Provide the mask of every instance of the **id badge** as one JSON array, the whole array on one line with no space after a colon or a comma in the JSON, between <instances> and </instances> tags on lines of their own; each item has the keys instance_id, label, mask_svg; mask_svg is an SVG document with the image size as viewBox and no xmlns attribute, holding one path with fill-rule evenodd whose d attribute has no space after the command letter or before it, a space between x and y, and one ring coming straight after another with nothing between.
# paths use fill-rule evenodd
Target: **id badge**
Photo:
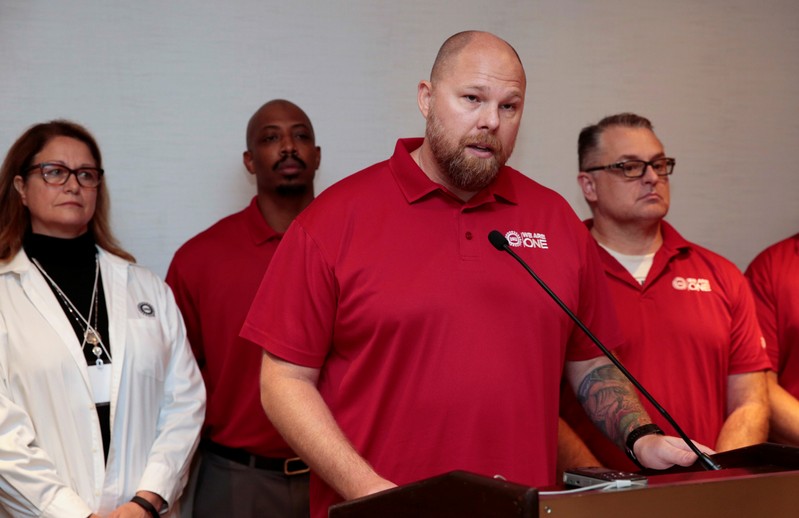
<instances>
[{"instance_id":1,"label":"id badge","mask_svg":"<svg viewBox=\"0 0 799 518\"><path fill-rule=\"evenodd\" d=\"M102 365L89 365L88 371L95 404L110 402L112 364L107 363Z\"/></svg>"}]
</instances>

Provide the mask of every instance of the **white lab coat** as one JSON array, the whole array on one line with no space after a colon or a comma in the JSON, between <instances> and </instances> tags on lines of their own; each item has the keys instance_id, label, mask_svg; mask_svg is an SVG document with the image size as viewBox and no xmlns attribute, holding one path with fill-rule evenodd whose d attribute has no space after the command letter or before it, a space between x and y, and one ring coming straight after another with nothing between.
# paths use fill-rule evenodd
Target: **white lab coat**
<instances>
[{"instance_id":1,"label":"white lab coat","mask_svg":"<svg viewBox=\"0 0 799 518\"><path fill-rule=\"evenodd\" d=\"M150 271L99 249L100 267L108 310L112 362L111 415L111 442L107 467L104 462L101 433L88 375L87 364L72 326L46 281L22 250L10 262L0 265L0 516L87 517L92 511L104 515L130 499L137 490L150 490L164 497L170 505L175 503L184 486L191 457L197 445L205 407L205 388L186 338L184 325L170 289Z\"/></svg>"}]
</instances>

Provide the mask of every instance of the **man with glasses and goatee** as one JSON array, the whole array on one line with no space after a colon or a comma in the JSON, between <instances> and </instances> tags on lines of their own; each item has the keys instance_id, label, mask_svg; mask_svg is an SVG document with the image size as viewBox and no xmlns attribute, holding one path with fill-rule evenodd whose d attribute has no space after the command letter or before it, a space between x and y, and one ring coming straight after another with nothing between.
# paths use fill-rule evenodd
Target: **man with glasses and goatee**
<instances>
[{"instance_id":1,"label":"man with glasses and goatee","mask_svg":"<svg viewBox=\"0 0 799 518\"><path fill-rule=\"evenodd\" d=\"M585 222L598 245L626 343L615 350L619 358L664 407L691 438L720 452L767 440L768 410L765 370L769 368L750 290L740 271L728 260L683 238L665 219L670 203L670 180L676 160L667 156L648 119L627 112L605 118L581 131L578 142L579 166L578 182L594 217ZM634 470L638 468L590 422L577 401L591 396L564 387L561 414L567 424L561 423L559 467L566 468L599 463L615 469ZM676 433L647 401L642 401L653 420L668 436Z\"/></svg>"}]
</instances>

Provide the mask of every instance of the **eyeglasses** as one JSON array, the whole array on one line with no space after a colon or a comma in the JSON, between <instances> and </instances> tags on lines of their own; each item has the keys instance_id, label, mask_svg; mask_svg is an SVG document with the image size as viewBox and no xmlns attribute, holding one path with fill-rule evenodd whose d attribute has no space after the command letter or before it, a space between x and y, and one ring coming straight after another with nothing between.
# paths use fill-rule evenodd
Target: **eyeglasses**
<instances>
[{"instance_id":1,"label":"eyeglasses","mask_svg":"<svg viewBox=\"0 0 799 518\"><path fill-rule=\"evenodd\" d=\"M70 175L74 175L77 181L81 187L90 188L97 188L101 182L104 171L103 169L91 167L82 167L75 169L71 169L62 164L52 163L40 163L30 166L26 171L27 174L37 168L46 184L52 185L63 185L67 183Z\"/></svg>"},{"instance_id":2,"label":"eyeglasses","mask_svg":"<svg viewBox=\"0 0 799 518\"><path fill-rule=\"evenodd\" d=\"M615 163L608 165L589 168L584 171L589 172L600 170L606 170L612 172L621 173L627 178L639 178L644 175L648 166L652 168L656 175L664 177L672 174L676 162L674 158L668 158L664 157L655 159L651 161L635 160L628 160Z\"/></svg>"}]
</instances>

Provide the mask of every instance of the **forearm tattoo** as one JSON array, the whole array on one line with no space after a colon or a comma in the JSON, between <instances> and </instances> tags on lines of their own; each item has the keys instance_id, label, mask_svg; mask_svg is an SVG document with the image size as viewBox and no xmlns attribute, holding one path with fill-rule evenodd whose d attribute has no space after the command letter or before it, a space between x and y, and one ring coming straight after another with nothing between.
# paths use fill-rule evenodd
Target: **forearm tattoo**
<instances>
[{"instance_id":1,"label":"forearm tattoo","mask_svg":"<svg viewBox=\"0 0 799 518\"><path fill-rule=\"evenodd\" d=\"M613 442L622 447L628 433L639 426L649 422L644 410L634 391L634 387L614 365L604 365L590 372L581 382L577 396L589 417Z\"/></svg>"}]
</instances>

